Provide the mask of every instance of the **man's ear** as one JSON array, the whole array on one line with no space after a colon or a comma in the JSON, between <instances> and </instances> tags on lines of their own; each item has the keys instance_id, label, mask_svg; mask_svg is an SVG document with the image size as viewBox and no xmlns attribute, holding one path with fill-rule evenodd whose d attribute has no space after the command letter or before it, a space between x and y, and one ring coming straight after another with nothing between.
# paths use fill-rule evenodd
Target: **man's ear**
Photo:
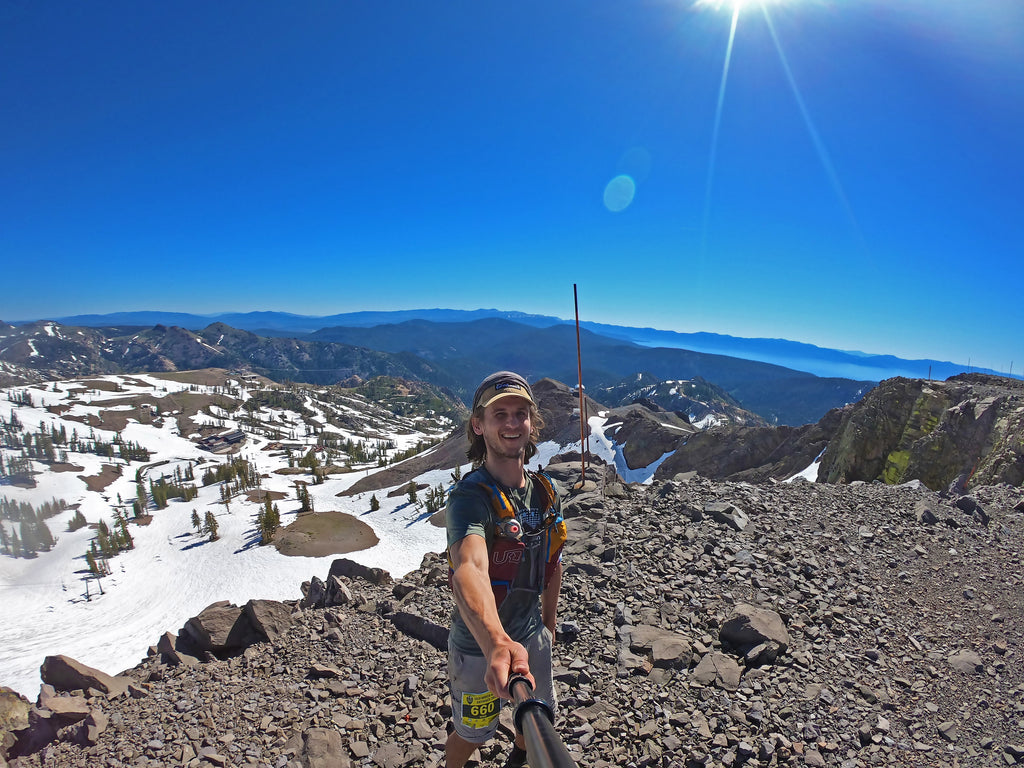
<instances>
[{"instance_id":1,"label":"man's ear","mask_svg":"<svg viewBox=\"0 0 1024 768\"><path fill-rule=\"evenodd\" d=\"M471 426L475 434L482 435L482 428L480 425L480 420L476 417L471 417Z\"/></svg>"}]
</instances>

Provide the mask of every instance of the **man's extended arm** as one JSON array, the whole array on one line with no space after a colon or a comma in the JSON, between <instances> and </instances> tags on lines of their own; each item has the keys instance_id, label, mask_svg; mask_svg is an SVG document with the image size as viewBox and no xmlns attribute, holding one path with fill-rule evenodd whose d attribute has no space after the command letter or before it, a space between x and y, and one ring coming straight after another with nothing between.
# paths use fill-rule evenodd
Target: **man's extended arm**
<instances>
[{"instance_id":1,"label":"man's extended arm","mask_svg":"<svg viewBox=\"0 0 1024 768\"><path fill-rule=\"evenodd\" d=\"M528 654L524 646L512 640L501 624L490 583L486 543L483 537L471 533L451 546L449 550L453 568L452 585L457 606L463 619L488 661L488 669L485 680L490 691L501 698L510 698L507 683L510 672L522 673L529 678L531 685L536 684L529 671Z\"/></svg>"}]
</instances>

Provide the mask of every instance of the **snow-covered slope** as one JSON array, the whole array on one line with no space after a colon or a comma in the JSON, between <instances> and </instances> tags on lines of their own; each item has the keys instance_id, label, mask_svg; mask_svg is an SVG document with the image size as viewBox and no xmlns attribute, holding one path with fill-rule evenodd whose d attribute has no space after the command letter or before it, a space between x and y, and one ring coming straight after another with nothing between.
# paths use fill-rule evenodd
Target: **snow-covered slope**
<instances>
[{"instance_id":1,"label":"snow-covered slope","mask_svg":"<svg viewBox=\"0 0 1024 768\"><path fill-rule=\"evenodd\" d=\"M0 682L34 699L39 687L39 667L46 655L62 653L113 674L134 665L165 631L177 632L186 620L214 601L227 600L240 604L252 598L293 599L301 597L300 584L314 576L325 578L334 557L287 557L256 542L255 516L260 506L237 495L225 509L218 484L200 488L198 497L188 502L172 500L165 509L151 511L152 523L128 526L136 546L110 560L111 574L98 582L88 576L84 556L96 532L89 527L68 532L71 508L46 521L57 543L53 549L29 559L0 554ZM402 495L392 498L379 491L380 509L371 513L369 494L351 497L337 496L370 469L332 476L321 484L308 486L315 511L345 511L371 526L381 542L374 547L345 555L365 565L383 567L397 577L419 566L425 553L445 549L445 535ZM184 391L201 392L213 389L145 376L101 377L122 391L84 390L80 382L63 382L0 392L0 418L9 425L13 413L26 429L37 430L39 422L110 441L115 433L89 427L77 420L116 410L113 400L147 394L157 397ZM135 473L143 464L135 461L101 492L88 490L85 479L99 476L103 466L125 462L76 451L66 457L73 470L54 472L47 464L33 461L36 488L0 483L0 497L37 506L56 498L78 507L89 523L112 522L115 505L136 497ZM199 460L224 462L225 457L214 457L178 431L179 420L165 410L161 426L145 425L130 419L121 431L122 438L150 450L149 473L165 473ZM288 464L279 451L266 450L271 439L249 432L240 454L259 466L263 489L287 495L278 502L284 526L293 520L298 510L293 475L274 473ZM192 528L192 509L202 518L208 509L216 515L220 539L210 542ZM388 435L398 452L436 434L405 430ZM263 415L303 433L294 415L280 409ZM436 471L421 478L432 485L450 482L450 472ZM213 408L225 430L241 425L224 411ZM20 392L29 392L32 407L10 401ZM316 436L300 436L289 442L312 444ZM19 452L4 448L5 463ZM3 520L10 536L18 524Z\"/></svg>"}]
</instances>

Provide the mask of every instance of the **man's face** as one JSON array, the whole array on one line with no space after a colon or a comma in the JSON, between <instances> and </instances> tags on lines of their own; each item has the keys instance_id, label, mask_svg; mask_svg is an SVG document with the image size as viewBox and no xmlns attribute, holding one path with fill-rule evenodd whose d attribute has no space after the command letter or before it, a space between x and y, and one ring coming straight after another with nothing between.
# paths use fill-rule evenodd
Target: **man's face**
<instances>
[{"instance_id":1,"label":"man's face","mask_svg":"<svg viewBox=\"0 0 1024 768\"><path fill-rule=\"evenodd\" d=\"M472 418L473 431L484 438L488 457L516 459L523 456L530 441L532 426L529 401L524 398L516 396L507 396L499 399L489 404L484 410L482 418Z\"/></svg>"}]
</instances>

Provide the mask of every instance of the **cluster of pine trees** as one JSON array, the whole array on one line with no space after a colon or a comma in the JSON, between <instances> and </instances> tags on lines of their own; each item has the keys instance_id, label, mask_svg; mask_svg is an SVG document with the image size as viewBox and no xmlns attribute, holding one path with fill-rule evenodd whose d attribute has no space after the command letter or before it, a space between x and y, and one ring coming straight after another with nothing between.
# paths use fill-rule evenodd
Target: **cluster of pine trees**
<instances>
[{"instance_id":1,"label":"cluster of pine trees","mask_svg":"<svg viewBox=\"0 0 1024 768\"><path fill-rule=\"evenodd\" d=\"M231 488L232 494L260 487L261 481L257 465L244 458L235 458L224 464L220 464L209 468L202 475L201 484L205 487L218 482L228 484Z\"/></svg>"},{"instance_id":2,"label":"cluster of pine trees","mask_svg":"<svg viewBox=\"0 0 1024 768\"><path fill-rule=\"evenodd\" d=\"M67 463L68 453L90 453L107 458L120 458L129 463L135 461L149 461L150 452L137 443L125 440L118 432L110 442L97 437L91 427L89 437L80 437L76 428L69 437L65 425L53 423L48 425L41 420L36 431L29 431L22 424L13 410L7 422L0 420L0 447L18 451L17 458L24 460L32 459L51 463L56 462ZM10 467L16 456L8 456L6 469L0 454L0 474L19 474Z\"/></svg>"},{"instance_id":3,"label":"cluster of pine trees","mask_svg":"<svg viewBox=\"0 0 1024 768\"><path fill-rule=\"evenodd\" d=\"M134 548L134 541L128 529L128 522L126 516L118 509L114 514L114 523L112 528L106 521L101 519L97 525L97 533L86 555L86 561L90 572L97 577L110 574L109 559L120 553Z\"/></svg>"},{"instance_id":4,"label":"cluster of pine trees","mask_svg":"<svg viewBox=\"0 0 1024 768\"><path fill-rule=\"evenodd\" d=\"M67 502L54 498L48 502L44 502L37 508L28 503L0 497L0 550L11 556L33 557L40 551L49 551L56 542L45 521L67 508ZM11 531L2 520L11 521Z\"/></svg>"},{"instance_id":5,"label":"cluster of pine trees","mask_svg":"<svg viewBox=\"0 0 1024 768\"><path fill-rule=\"evenodd\" d=\"M191 519L193 527L197 533L208 537L209 541L216 541L219 537L219 530L215 515L211 511L207 510L203 519L200 519L197 510L193 509Z\"/></svg>"},{"instance_id":6,"label":"cluster of pine trees","mask_svg":"<svg viewBox=\"0 0 1024 768\"><path fill-rule=\"evenodd\" d=\"M178 465L170 478L164 475L155 480L150 479L149 488L149 497L157 509L167 508L169 499L180 499L186 502L190 501L198 495L198 490L194 483L194 472L193 467L190 462L184 471ZM140 478L137 483L136 517L145 507L146 494Z\"/></svg>"}]
</instances>

